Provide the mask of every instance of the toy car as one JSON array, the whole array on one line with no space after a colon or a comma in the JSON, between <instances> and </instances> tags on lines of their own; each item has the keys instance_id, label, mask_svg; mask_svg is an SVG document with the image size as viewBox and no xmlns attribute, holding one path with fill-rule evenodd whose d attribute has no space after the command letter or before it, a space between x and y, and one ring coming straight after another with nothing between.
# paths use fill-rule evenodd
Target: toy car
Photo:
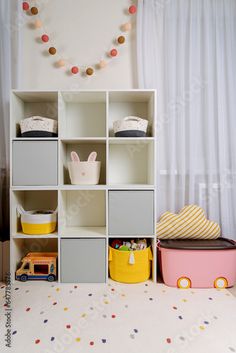
<instances>
[{"instance_id":1,"label":"toy car","mask_svg":"<svg viewBox=\"0 0 236 353\"><path fill-rule=\"evenodd\" d=\"M20 268L16 272L16 279L25 282L28 280L47 280L51 282L55 281L57 277L57 253L38 253L29 253L21 260L21 264Z\"/></svg>"}]
</instances>

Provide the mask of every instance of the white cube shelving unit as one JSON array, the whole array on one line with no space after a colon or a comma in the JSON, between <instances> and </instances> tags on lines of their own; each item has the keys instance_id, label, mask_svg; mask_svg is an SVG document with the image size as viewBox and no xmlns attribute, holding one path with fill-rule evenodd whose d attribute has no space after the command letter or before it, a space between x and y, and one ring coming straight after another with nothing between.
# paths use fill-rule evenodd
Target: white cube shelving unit
<instances>
[{"instance_id":1,"label":"white cube shelving unit","mask_svg":"<svg viewBox=\"0 0 236 353\"><path fill-rule=\"evenodd\" d=\"M108 252L109 238L149 238L152 245L154 255L152 273L152 279L156 281L156 242L155 229L156 169L155 154L156 90L98 91L14 91L11 94L10 134L11 178L11 266L12 278L21 259L28 251L58 251L58 282L106 282L108 277ZM36 209L58 209L58 225L55 233L39 236L31 236L23 234L16 209L19 203L27 210ZM76 151L82 160L86 160L89 154L94 150L98 153L97 160L101 161L101 175L98 185L71 185L67 165L72 150ZM19 120L33 115L42 115L58 120L58 138L20 138ZM113 122L129 115L135 115L147 119L149 123L147 137L141 138L115 138L113 130ZM49 142L46 149L41 147L43 141ZM25 175L30 176L30 182L24 182ZM26 155L19 156L19 150L26 151ZM26 162L32 157L31 165ZM38 181L42 174L42 183ZM18 184L19 179L23 185ZM18 167L21 162L22 168ZM32 172L32 162L34 167Z\"/></svg>"}]
</instances>

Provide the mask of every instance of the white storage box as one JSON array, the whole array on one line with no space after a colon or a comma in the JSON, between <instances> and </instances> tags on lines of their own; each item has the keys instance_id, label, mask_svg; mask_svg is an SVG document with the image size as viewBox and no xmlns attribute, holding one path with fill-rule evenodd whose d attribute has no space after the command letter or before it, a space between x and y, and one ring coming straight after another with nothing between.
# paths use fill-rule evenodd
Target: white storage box
<instances>
[{"instance_id":1,"label":"white storage box","mask_svg":"<svg viewBox=\"0 0 236 353\"><path fill-rule=\"evenodd\" d=\"M89 156L87 161L80 161L79 157L75 151L71 152L71 157L72 161L68 162L68 166L70 178L73 185L95 185L99 183L100 173L101 167L101 163L100 161L96 161L97 154L96 152L92 152Z\"/></svg>"},{"instance_id":2,"label":"white storage box","mask_svg":"<svg viewBox=\"0 0 236 353\"><path fill-rule=\"evenodd\" d=\"M114 133L116 137L145 137L147 132L148 122L148 120L139 118L140 117L132 116L128 116L123 119L115 121L113 124Z\"/></svg>"},{"instance_id":3,"label":"white storage box","mask_svg":"<svg viewBox=\"0 0 236 353\"><path fill-rule=\"evenodd\" d=\"M20 215L22 228L23 233L30 235L39 235L52 233L55 231L57 223L57 209L56 211L48 210L43 210L25 211L22 206L18 205L17 210Z\"/></svg>"},{"instance_id":4,"label":"white storage box","mask_svg":"<svg viewBox=\"0 0 236 353\"><path fill-rule=\"evenodd\" d=\"M58 128L58 124L56 120L47 118L45 117L37 116L33 116L28 118L27 118L20 121L21 136L24 137L55 137L57 136Z\"/></svg>"}]
</instances>

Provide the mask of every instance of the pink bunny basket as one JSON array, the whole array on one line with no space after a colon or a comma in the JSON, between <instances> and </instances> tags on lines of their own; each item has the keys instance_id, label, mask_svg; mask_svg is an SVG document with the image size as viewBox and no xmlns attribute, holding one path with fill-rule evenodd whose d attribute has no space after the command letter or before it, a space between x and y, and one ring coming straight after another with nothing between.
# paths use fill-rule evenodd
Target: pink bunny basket
<instances>
[{"instance_id":1,"label":"pink bunny basket","mask_svg":"<svg viewBox=\"0 0 236 353\"><path fill-rule=\"evenodd\" d=\"M101 163L100 161L96 161L97 155L96 151L91 153L90 154L87 161L80 161L80 159L77 153L73 151L71 153L71 160L68 164L69 173L71 181L71 184L76 185L95 185L99 183L100 173L101 167Z\"/></svg>"}]
</instances>

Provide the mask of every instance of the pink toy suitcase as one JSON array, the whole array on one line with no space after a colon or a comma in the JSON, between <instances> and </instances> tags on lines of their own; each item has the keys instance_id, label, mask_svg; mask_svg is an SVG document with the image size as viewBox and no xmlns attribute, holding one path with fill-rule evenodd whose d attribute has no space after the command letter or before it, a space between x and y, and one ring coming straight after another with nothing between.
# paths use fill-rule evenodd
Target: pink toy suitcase
<instances>
[{"instance_id":1,"label":"pink toy suitcase","mask_svg":"<svg viewBox=\"0 0 236 353\"><path fill-rule=\"evenodd\" d=\"M236 243L235 241L223 238L212 240L162 240L158 243L159 257L160 265L164 283L169 286L183 288L209 288L213 287L218 288L224 288L233 286L236 282Z\"/></svg>"}]
</instances>

